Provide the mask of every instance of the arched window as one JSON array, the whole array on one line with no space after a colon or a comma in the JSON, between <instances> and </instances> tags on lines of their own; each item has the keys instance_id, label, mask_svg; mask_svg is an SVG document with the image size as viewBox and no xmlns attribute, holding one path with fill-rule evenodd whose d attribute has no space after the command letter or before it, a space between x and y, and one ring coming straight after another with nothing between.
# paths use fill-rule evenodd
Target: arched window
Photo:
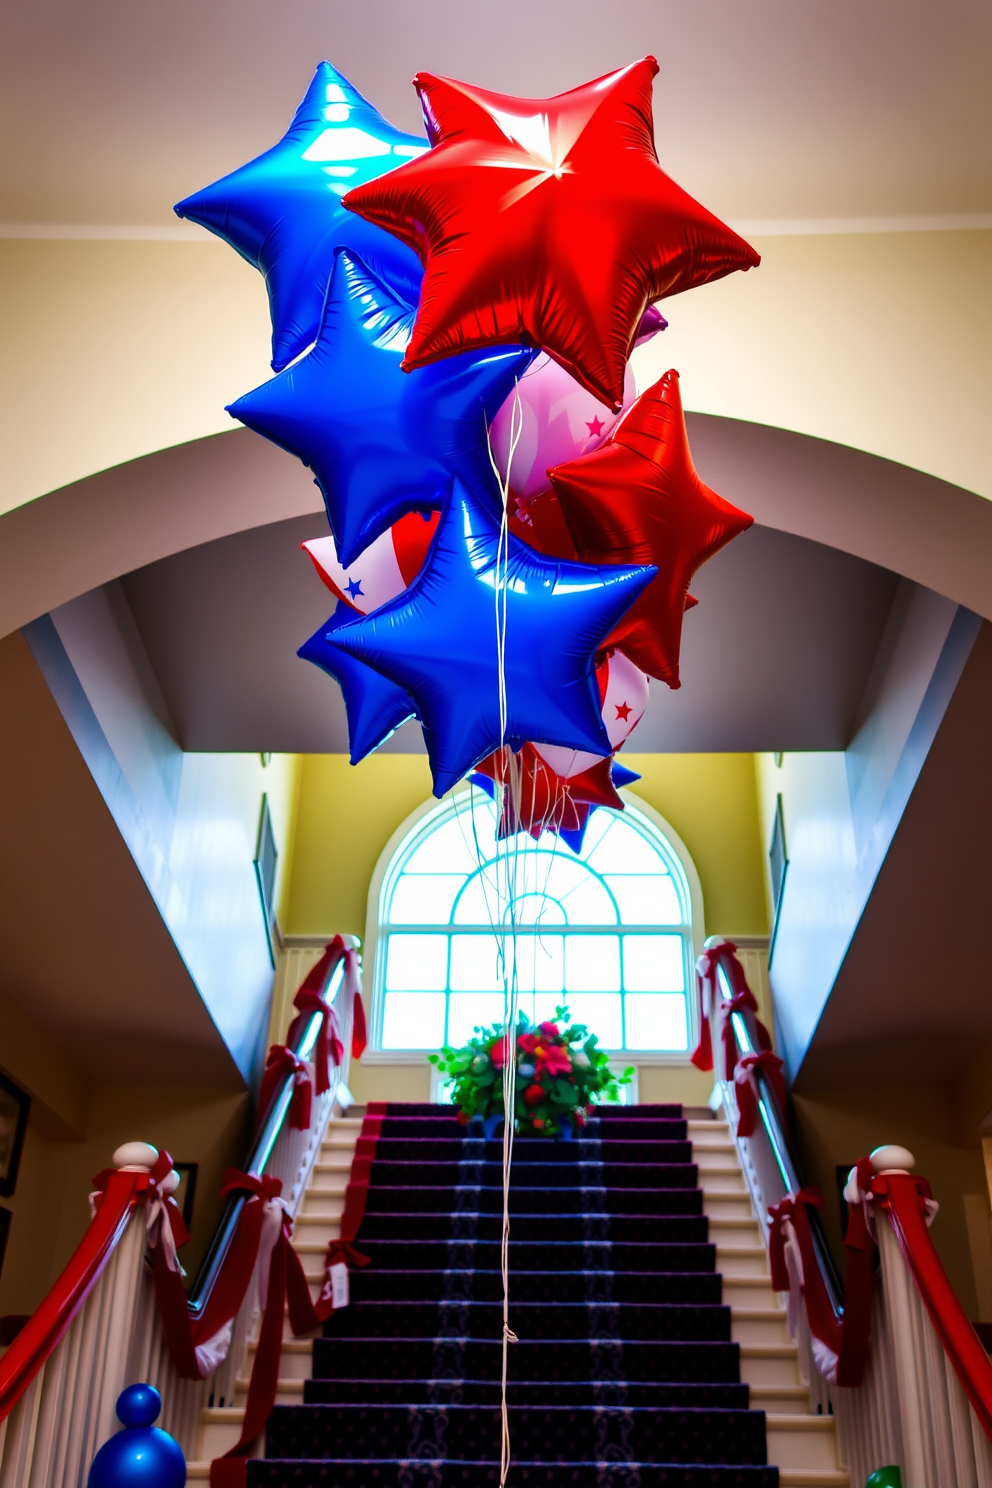
<instances>
[{"instance_id":1,"label":"arched window","mask_svg":"<svg viewBox=\"0 0 992 1488\"><path fill-rule=\"evenodd\" d=\"M701 920L698 880L687 856L652 819L654 812L628 795L624 814L603 810L593 813L579 854L547 833L538 843L518 836L514 880L516 962L523 1010L535 1020L553 1016L555 1005L566 1002L575 1020L589 1024L604 1048L686 1055L695 1032L689 997L694 959L693 907ZM506 844L496 844L496 809L486 793L473 785L429 809L386 848L370 896L370 936L374 961L373 1046L388 1051L431 1049L464 1043L475 1026L499 1022L503 1015L503 983L499 949L506 942ZM502 903L503 926L496 920Z\"/></svg>"}]
</instances>

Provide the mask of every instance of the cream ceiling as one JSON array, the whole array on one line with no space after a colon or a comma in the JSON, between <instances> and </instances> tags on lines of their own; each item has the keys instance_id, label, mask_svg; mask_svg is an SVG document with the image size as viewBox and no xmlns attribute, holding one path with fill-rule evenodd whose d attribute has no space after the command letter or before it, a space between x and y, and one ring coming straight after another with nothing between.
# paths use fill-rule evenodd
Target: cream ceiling
<instances>
[{"instance_id":1,"label":"cream ceiling","mask_svg":"<svg viewBox=\"0 0 992 1488\"><path fill-rule=\"evenodd\" d=\"M976 0L680 0L371 0L3 0L0 13L0 217L6 223L169 224L172 202L271 144L284 129L318 59L330 58L401 127L417 128L419 111L409 79L417 68L446 73L509 92L549 95L651 51L662 64L656 88L657 139L664 166L716 212L734 220L988 213L992 208L992 87L992 4Z\"/></svg>"}]
</instances>

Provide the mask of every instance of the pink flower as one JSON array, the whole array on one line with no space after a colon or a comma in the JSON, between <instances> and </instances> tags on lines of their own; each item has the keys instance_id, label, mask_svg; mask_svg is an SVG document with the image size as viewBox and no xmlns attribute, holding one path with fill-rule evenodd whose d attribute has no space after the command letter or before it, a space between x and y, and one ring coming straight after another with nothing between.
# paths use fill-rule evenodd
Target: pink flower
<instances>
[{"instance_id":1,"label":"pink flower","mask_svg":"<svg viewBox=\"0 0 992 1488\"><path fill-rule=\"evenodd\" d=\"M519 1049L523 1052L533 1054L539 1050L541 1046L541 1041L535 1034L523 1034L518 1037L517 1044Z\"/></svg>"},{"instance_id":2,"label":"pink flower","mask_svg":"<svg viewBox=\"0 0 992 1488\"><path fill-rule=\"evenodd\" d=\"M560 1037L560 1031L558 1027L554 1022L548 1021L539 1024L539 1031L550 1038L555 1038Z\"/></svg>"},{"instance_id":3,"label":"pink flower","mask_svg":"<svg viewBox=\"0 0 992 1488\"><path fill-rule=\"evenodd\" d=\"M550 1075L561 1074L567 1075L571 1073L572 1066L570 1057L566 1049L556 1046L552 1046L538 1051L538 1057L543 1058L545 1068Z\"/></svg>"}]
</instances>

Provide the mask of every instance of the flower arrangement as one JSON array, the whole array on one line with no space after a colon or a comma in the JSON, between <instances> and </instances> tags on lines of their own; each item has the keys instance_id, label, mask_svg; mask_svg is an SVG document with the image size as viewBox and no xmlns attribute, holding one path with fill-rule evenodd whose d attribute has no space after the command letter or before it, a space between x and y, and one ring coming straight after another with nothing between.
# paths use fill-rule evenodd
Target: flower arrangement
<instances>
[{"instance_id":1,"label":"flower arrangement","mask_svg":"<svg viewBox=\"0 0 992 1488\"><path fill-rule=\"evenodd\" d=\"M608 1057L585 1025L572 1023L567 1007L558 1006L553 1020L533 1026L522 1012L519 1016L516 1041L515 1129L519 1134L569 1138L585 1125L597 1102L619 1100L619 1088L631 1082L633 1067L616 1076L609 1068ZM453 1100L463 1124L480 1118L489 1137L504 1117L503 1071L510 1049L502 1024L478 1029L465 1047L457 1050L447 1047L427 1059L453 1083Z\"/></svg>"}]
</instances>

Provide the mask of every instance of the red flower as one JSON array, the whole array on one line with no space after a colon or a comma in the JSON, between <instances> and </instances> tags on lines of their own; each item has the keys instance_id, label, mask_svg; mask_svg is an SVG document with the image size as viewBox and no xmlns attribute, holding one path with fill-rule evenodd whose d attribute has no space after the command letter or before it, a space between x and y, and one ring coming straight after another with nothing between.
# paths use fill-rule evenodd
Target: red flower
<instances>
[{"instance_id":1,"label":"red flower","mask_svg":"<svg viewBox=\"0 0 992 1488\"><path fill-rule=\"evenodd\" d=\"M532 1121L532 1124L535 1129L543 1129L545 1123L542 1118L535 1117Z\"/></svg>"},{"instance_id":2,"label":"red flower","mask_svg":"<svg viewBox=\"0 0 992 1488\"><path fill-rule=\"evenodd\" d=\"M544 1098L545 1092L543 1088L540 1084L534 1083L526 1088L524 1092L524 1099L528 1104L533 1105L537 1103Z\"/></svg>"},{"instance_id":3,"label":"red flower","mask_svg":"<svg viewBox=\"0 0 992 1488\"><path fill-rule=\"evenodd\" d=\"M541 1048L541 1041L535 1034L523 1034L518 1037L517 1044L519 1049L524 1052L533 1054Z\"/></svg>"},{"instance_id":4,"label":"red flower","mask_svg":"<svg viewBox=\"0 0 992 1488\"><path fill-rule=\"evenodd\" d=\"M550 1075L561 1074L570 1074L572 1069L571 1059L566 1049L557 1046L553 1046L539 1051L539 1057L543 1058L545 1068Z\"/></svg>"},{"instance_id":5,"label":"red flower","mask_svg":"<svg viewBox=\"0 0 992 1488\"><path fill-rule=\"evenodd\" d=\"M488 1049L488 1053L493 1066L500 1069L504 1066L507 1054L507 1039L504 1037L493 1042Z\"/></svg>"},{"instance_id":6,"label":"red flower","mask_svg":"<svg viewBox=\"0 0 992 1488\"><path fill-rule=\"evenodd\" d=\"M554 1022L548 1021L540 1023L539 1028L540 1032L551 1038L555 1038L560 1037L560 1030Z\"/></svg>"}]
</instances>

